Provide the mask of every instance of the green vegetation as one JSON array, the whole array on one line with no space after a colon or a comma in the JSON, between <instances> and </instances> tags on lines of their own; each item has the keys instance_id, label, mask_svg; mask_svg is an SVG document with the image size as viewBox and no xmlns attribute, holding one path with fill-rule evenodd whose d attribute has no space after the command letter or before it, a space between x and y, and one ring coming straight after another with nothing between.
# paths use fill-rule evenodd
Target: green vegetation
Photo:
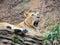
<instances>
[{"instance_id":1,"label":"green vegetation","mask_svg":"<svg viewBox=\"0 0 60 45\"><path fill-rule=\"evenodd\" d=\"M49 19L45 22L51 24L55 22L53 21L55 20Z\"/></svg>"},{"instance_id":2,"label":"green vegetation","mask_svg":"<svg viewBox=\"0 0 60 45\"><path fill-rule=\"evenodd\" d=\"M52 19L48 19L46 22L46 24L53 24L54 22L54 20Z\"/></svg>"},{"instance_id":3,"label":"green vegetation","mask_svg":"<svg viewBox=\"0 0 60 45\"><path fill-rule=\"evenodd\" d=\"M53 31L54 29L54 31L50 33L45 35L44 40L44 45L51 45L49 44L55 45L53 44L58 45L60 45L59 43L60 39L60 26L52 26L50 27Z\"/></svg>"},{"instance_id":4,"label":"green vegetation","mask_svg":"<svg viewBox=\"0 0 60 45\"><path fill-rule=\"evenodd\" d=\"M60 24L60 19L58 22L59 26Z\"/></svg>"},{"instance_id":5,"label":"green vegetation","mask_svg":"<svg viewBox=\"0 0 60 45\"><path fill-rule=\"evenodd\" d=\"M14 36L12 39L13 42L15 43L19 43L21 45L23 44L24 40L19 38L18 36Z\"/></svg>"},{"instance_id":6,"label":"green vegetation","mask_svg":"<svg viewBox=\"0 0 60 45\"><path fill-rule=\"evenodd\" d=\"M52 31L52 33L51 31L48 35L47 33L43 38L44 42L44 45L60 45L59 43L60 41L60 25L56 26L54 25L52 25L47 28ZM51 23L54 21L50 20L48 22L52 21L51 22ZM60 24L60 21L58 21L58 24Z\"/></svg>"}]
</instances>

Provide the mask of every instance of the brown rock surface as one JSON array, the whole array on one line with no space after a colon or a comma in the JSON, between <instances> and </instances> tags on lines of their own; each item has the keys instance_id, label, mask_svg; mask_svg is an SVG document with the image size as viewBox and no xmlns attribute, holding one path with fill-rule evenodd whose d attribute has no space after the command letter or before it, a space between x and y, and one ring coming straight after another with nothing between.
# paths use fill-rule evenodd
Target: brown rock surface
<instances>
[{"instance_id":1,"label":"brown rock surface","mask_svg":"<svg viewBox=\"0 0 60 45\"><path fill-rule=\"evenodd\" d=\"M4 22L13 23L17 23L22 21L23 19L24 21L24 16L21 14L20 13L24 11L26 8L27 10L27 6L26 5L28 4L29 0L1 0L0 3L1 1L0 6L0 22Z\"/></svg>"},{"instance_id":2,"label":"brown rock surface","mask_svg":"<svg viewBox=\"0 0 60 45\"><path fill-rule=\"evenodd\" d=\"M15 31L12 32L12 30L9 29L0 28L0 45L27 45L28 44L28 45L33 45L33 44L39 45L43 43L41 41L39 37L26 36L27 35L23 36L20 34L20 35L17 34L19 32L15 33ZM14 43L14 41L16 41L16 39L20 38L19 39L21 42ZM13 37L18 37L18 38L15 38L15 39ZM22 33L20 32L20 33ZM14 39L14 40L13 40Z\"/></svg>"}]
</instances>

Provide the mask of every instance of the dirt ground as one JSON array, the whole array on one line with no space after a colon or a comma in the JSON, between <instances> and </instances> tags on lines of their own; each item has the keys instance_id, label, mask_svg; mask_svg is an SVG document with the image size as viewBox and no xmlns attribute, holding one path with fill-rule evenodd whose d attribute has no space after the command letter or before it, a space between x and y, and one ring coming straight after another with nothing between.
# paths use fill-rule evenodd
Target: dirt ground
<instances>
[{"instance_id":1,"label":"dirt ground","mask_svg":"<svg viewBox=\"0 0 60 45\"><path fill-rule=\"evenodd\" d=\"M25 9L34 10L38 8L40 4L40 0L0 0L0 22L6 22L11 23L15 24L13 23L18 23L24 20L24 18L23 14L20 13L23 12ZM37 2L39 3L36 3Z\"/></svg>"}]
</instances>

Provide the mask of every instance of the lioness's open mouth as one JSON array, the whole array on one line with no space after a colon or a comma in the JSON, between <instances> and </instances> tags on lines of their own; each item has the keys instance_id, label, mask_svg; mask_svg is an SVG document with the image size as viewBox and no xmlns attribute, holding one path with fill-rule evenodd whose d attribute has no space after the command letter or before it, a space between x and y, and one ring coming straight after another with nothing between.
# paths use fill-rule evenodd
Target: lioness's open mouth
<instances>
[{"instance_id":1,"label":"lioness's open mouth","mask_svg":"<svg viewBox=\"0 0 60 45\"><path fill-rule=\"evenodd\" d=\"M34 24L33 24L36 28L38 26L39 20L34 21Z\"/></svg>"}]
</instances>

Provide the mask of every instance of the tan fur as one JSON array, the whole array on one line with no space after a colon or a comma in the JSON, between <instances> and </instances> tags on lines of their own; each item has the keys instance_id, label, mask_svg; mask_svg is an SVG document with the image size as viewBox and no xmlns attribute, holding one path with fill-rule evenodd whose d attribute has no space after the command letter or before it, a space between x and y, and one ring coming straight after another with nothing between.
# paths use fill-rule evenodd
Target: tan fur
<instances>
[{"instance_id":1,"label":"tan fur","mask_svg":"<svg viewBox=\"0 0 60 45\"><path fill-rule=\"evenodd\" d=\"M24 28L28 29L28 33L26 34L34 35L38 33L36 33L38 29L38 28L33 25L34 21L38 21L39 23L39 19L36 17L39 16L39 12L32 12L26 11L28 12L25 11L24 15L26 18L24 21L18 24L16 24L17 27ZM39 31L38 30L38 32L39 32Z\"/></svg>"},{"instance_id":2,"label":"tan fur","mask_svg":"<svg viewBox=\"0 0 60 45\"><path fill-rule=\"evenodd\" d=\"M0 28L7 28L7 26L10 26L13 31L15 30L13 29L17 29L24 30L24 28L20 28L14 25L4 22L0 22Z\"/></svg>"}]
</instances>

